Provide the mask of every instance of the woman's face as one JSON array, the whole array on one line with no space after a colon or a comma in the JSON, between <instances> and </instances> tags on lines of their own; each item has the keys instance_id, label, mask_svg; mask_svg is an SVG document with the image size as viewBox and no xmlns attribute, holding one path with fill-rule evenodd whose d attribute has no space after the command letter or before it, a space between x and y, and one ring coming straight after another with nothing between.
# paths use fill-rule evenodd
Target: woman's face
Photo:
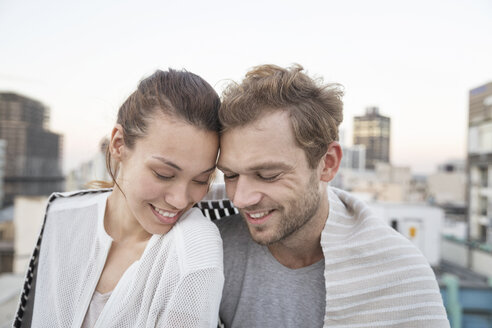
<instances>
[{"instance_id":1,"label":"woman's face","mask_svg":"<svg viewBox=\"0 0 492 328\"><path fill-rule=\"evenodd\" d=\"M218 150L218 133L203 130L177 119L172 118L158 112L149 123L146 136L137 140L131 150L122 142L120 146L121 154L119 172L117 181L126 196L126 202L130 212L142 227L151 234L163 234L169 231L183 213L204 197L207 192L209 179L215 169ZM119 134L117 132L113 134L113 139Z\"/></svg>"}]
</instances>

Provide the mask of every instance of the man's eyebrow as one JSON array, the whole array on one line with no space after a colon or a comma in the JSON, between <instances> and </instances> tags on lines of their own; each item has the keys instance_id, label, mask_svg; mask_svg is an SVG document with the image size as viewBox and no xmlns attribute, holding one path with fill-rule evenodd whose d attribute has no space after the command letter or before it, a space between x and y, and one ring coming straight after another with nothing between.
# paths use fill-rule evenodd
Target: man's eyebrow
<instances>
[{"instance_id":1,"label":"man's eyebrow","mask_svg":"<svg viewBox=\"0 0 492 328\"><path fill-rule=\"evenodd\" d=\"M270 170L291 170L292 168L291 166L281 162L263 162L265 163L260 163L253 166L247 168L247 171L251 171ZM217 164L217 168L223 171L226 171L233 172L233 170L227 168L227 167Z\"/></svg>"},{"instance_id":2,"label":"man's eyebrow","mask_svg":"<svg viewBox=\"0 0 492 328\"><path fill-rule=\"evenodd\" d=\"M153 158L158 160L165 164L174 168L180 171L183 169L176 164L171 161L170 161L165 158L160 156L152 156ZM215 171L216 166L215 165L205 170L200 173L201 174L212 172L214 169Z\"/></svg>"},{"instance_id":3,"label":"man's eyebrow","mask_svg":"<svg viewBox=\"0 0 492 328\"><path fill-rule=\"evenodd\" d=\"M271 170L291 170L292 168L291 166L282 162L263 162L265 163L260 163L251 167L248 168L249 171Z\"/></svg>"}]
</instances>

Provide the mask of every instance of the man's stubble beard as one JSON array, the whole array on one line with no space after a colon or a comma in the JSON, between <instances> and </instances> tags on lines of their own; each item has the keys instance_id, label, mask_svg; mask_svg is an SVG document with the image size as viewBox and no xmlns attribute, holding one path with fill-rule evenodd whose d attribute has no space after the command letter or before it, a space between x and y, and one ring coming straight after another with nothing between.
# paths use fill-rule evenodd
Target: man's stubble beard
<instances>
[{"instance_id":1,"label":"man's stubble beard","mask_svg":"<svg viewBox=\"0 0 492 328\"><path fill-rule=\"evenodd\" d=\"M298 193L296 199L287 200L286 203L291 205L287 207L282 206L278 206L275 214L280 214L280 220L278 220L277 229L271 237L261 238L254 233L256 232L261 232L273 228L268 226L264 227L260 226L256 227L247 224L252 239L259 244L267 246L280 242L293 235L312 220L320 207L320 198L318 178L316 172L313 172L308 183L302 191ZM242 212L243 219L247 222ZM251 210L255 209L247 209Z\"/></svg>"}]
</instances>

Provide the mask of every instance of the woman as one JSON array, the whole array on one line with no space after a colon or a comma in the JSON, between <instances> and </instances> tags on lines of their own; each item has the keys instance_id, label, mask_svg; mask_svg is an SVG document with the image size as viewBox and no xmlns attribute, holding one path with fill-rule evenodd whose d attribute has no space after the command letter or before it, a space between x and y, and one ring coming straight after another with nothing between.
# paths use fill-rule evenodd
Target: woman
<instances>
[{"instance_id":1,"label":"woman","mask_svg":"<svg viewBox=\"0 0 492 328\"><path fill-rule=\"evenodd\" d=\"M115 188L53 195L50 199L42 232L35 284L27 301L22 304L15 322L15 326L53 327L216 327L223 280L221 239L215 226L192 206L206 194L214 171L218 150L218 125L217 112L221 102L210 84L190 72L170 70L165 72L158 71L140 83L137 90L127 99L120 109L107 151L108 168L115 184Z\"/></svg>"}]
</instances>

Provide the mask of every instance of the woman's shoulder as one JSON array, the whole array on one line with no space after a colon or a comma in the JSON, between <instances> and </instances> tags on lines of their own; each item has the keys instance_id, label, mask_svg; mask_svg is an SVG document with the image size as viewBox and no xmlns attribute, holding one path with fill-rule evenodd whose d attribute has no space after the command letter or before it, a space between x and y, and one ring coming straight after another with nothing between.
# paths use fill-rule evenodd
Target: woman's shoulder
<instances>
[{"instance_id":1,"label":"woman's shoulder","mask_svg":"<svg viewBox=\"0 0 492 328\"><path fill-rule=\"evenodd\" d=\"M178 252L182 255L189 268L217 266L222 266L222 240L219 231L213 222L204 216L200 210L196 208L191 208L175 227L180 239Z\"/></svg>"},{"instance_id":2,"label":"woman's shoulder","mask_svg":"<svg viewBox=\"0 0 492 328\"><path fill-rule=\"evenodd\" d=\"M204 216L200 209L194 207L189 209L178 222L178 224L182 230L186 231L192 235L197 232L200 235L211 235L213 236L218 235L218 230L213 222L208 218Z\"/></svg>"},{"instance_id":3,"label":"woman's shoulder","mask_svg":"<svg viewBox=\"0 0 492 328\"><path fill-rule=\"evenodd\" d=\"M47 209L48 212L52 212L56 211L74 209L87 207L99 204L105 204L106 199L112 190L113 189L89 189L87 190L81 190L66 192L56 192L51 195L48 200Z\"/></svg>"},{"instance_id":4,"label":"woman's shoulder","mask_svg":"<svg viewBox=\"0 0 492 328\"><path fill-rule=\"evenodd\" d=\"M82 190L70 192L54 193L49 198L46 210L43 232L42 233L42 244L57 248L59 252L68 253L72 254L81 251L78 247L91 244L95 238L101 237L103 242L108 242L108 237L104 232L103 223L104 211L107 198L111 190ZM79 245L75 248L71 247L72 244Z\"/></svg>"}]
</instances>

